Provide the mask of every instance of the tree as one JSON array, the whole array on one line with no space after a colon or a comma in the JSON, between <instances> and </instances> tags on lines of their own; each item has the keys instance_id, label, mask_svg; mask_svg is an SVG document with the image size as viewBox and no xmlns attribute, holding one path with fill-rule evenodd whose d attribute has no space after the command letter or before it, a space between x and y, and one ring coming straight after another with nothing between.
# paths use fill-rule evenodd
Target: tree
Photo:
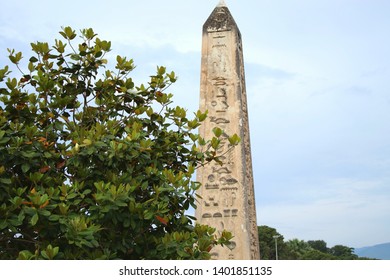
<instances>
[{"instance_id":1,"label":"tree","mask_svg":"<svg viewBox=\"0 0 390 280\"><path fill-rule=\"evenodd\" d=\"M342 245L336 245L331 248L330 249L330 253L338 259L349 260L358 259L358 257L355 253L354 255L354 248L349 247Z\"/></svg>"},{"instance_id":2,"label":"tree","mask_svg":"<svg viewBox=\"0 0 390 280\"><path fill-rule=\"evenodd\" d=\"M307 241L301 240L295 238L284 242L284 237L274 228L263 225L258 227L259 242L261 257L264 260L271 260L275 259L275 243L274 236L278 236L278 251L279 259L298 260L370 260L370 258L358 257L354 252L354 248L349 247L342 245L337 245L329 249L326 242L322 240L311 240Z\"/></svg>"},{"instance_id":3,"label":"tree","mask_svg":"<svg viewBox=\"0 0 390 280\"><path fill-rule=\"evenodd\" d=\"M334 256L330 254L314 249L313 250L309 250L303 253L305 254L301 255L301 260L334 260L338 259Z\"/></svg>"},{"instance_id":4,"label":"tree","mask_svg":"<svg viewBox=\"0 0 390 280\"><path fill-rule=\"evenodd\" d=\"M284 237L274 228L270 227L263 225L258 227L259 244L260 250L260 259L265 260L276 260L276 251L275 240L274 236L280 236L277 238L278 246L278 259L285 259L285 252L286 246L285 248Z\"/></svg>"},{"instance_id":5,"label":"tree","mask_svg":"<svg viewBox=\"0 0 390 280\"><path fill-rule=\"evenodd\" d=\"M0 259L206 259L210 257L209 251L215 246L228 244L232 234L225 232L217 237L214 229L203 225L193 226L194 218L184 212L191 206L195 207L195 192L201 185L191 180L196 168L211 161L219 162L217 151L223 134L218 128L214 129L216 135L213 139L205 140L193 132L207 116L207 112L196 112L194 118L189 118L183 108L171 105L172 94L166 92L167 88L177 80L175 72L167 72L165 67L157 67L157 73L151 76L149 84L136 86L129 75L134 68L133 60L117 55L115 70L108 70L107 54L111 48L111 42L99 39L92 29L81 30L81 41L77 42L76 32L67 26L60 33L66 41L56 40L52 48L45 42L31 43L33 53L26 67L21 65L22 53L9 50L9 59L22 73L20 78L10 77L9 65L0 70ZM238 136L234 135L228 138L232 147L239 142Z\"/></svg>"},{"instance_id":6,"label":"tree","mask_svg":"<svg viewBox=\"0 0 390 280\"><path fill-rule=\"evenodd\" d=\"M288 255L288 259L295 260L301 260L306 253L312 250L313 250L309 245L308 243L303 240L300 240L295 238L290 240L289 240L285 243L287 248Z\"/></svg>"},{"instance_id":7,"label":"tree","mask_svg":"<svg viewBox=\"0 0 390 280\"><path fill-rule=\"evenodd\" d=\"M310 240L306 243L308 243L310 247L323 253L327 253L329 252L329 248L327 247L327 243L325 241L321 240Z\"/></svg>"}]
</instances>

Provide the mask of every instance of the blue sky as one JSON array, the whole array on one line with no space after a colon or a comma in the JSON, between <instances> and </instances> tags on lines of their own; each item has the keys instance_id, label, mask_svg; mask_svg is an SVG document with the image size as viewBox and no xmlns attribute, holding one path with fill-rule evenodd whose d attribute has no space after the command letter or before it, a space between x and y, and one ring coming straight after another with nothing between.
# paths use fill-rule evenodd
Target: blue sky
<instances>
[{"instance_id":1,"label":"blue sky","mask_svg":"<svg viewBox=\"0 0 390 280\"><path fill-rule=\"evenodd\" d=\"M390 2L383 0L274 0L242 1L225 0L242 33L245 63L258 223L274 227L287 239L324 240L331 246L338 244L359 247L390 241L390 38L388 31L390 24ZM55 41L61 26L71 26L76 29L91 27L104 39L112 41L113 55L118 54L133 58L137 66L133 76L137 83L142 83L155 71L156 65L164 65L178 74L180 80L170 89L175 96L175 102L190 112L198 110L201 37L202 25L217 4L217 0L194 0L140 1L130 0L53 2L48 0L34 1L19 0L2 3L0 11L0 65L8 64L6 48L15 48L29 56L29 43L33 41Z\"/></svg>"}]
</instances>

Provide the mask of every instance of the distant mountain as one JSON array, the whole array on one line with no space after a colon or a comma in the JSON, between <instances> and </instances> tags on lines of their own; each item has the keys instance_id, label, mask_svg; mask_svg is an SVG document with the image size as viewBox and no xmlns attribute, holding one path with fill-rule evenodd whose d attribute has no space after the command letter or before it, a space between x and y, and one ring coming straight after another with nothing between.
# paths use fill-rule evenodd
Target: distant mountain
<instances>
[{"instance_id":1,"label":"distant mountain","mask_svg":"<svg viewBox=\"0 0 390 280\"><path fill-rule=\"evenodd\" d=\"M383 243L385 244L380 244L372 246L359 248L355 249L354 252L360 257L365 257L379 259L386 260L390 260L390 243Z\"/></svg>"}]
</instances>

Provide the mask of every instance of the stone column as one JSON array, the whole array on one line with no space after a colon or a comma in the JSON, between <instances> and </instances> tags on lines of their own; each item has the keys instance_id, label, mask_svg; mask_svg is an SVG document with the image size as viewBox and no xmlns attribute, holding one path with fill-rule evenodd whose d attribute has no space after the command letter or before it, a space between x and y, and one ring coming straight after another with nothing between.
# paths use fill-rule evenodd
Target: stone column
<instances>
[{"instance_id":1,"label":"stone column","mask_svg":"<svg viewBox=\"0 0 390 280\"><path fill-rule=\"evenodd\" d=\"M202 137L209 139L213 138L212 128L219 127L229 135L236 133L241 137L241 143L230 151L228 140L224 141L222 147L218 152L223 155L222 159L223 165L215 163L206 165L197 171L197 180L203 184L198 193L203 199L199 200L196 212L196 216L199 223L206 224L216 228L219 232L225 229L233 233L234 238L230 248L217 248L212 251L213 259L259 259L258 237L252 167L248 118L241 34L229 10L222 0L204 24L203 29L201 76L200 103L200 111L208 111L208 118L200 128L199 132Z\"/></svg>"}]
</instances>

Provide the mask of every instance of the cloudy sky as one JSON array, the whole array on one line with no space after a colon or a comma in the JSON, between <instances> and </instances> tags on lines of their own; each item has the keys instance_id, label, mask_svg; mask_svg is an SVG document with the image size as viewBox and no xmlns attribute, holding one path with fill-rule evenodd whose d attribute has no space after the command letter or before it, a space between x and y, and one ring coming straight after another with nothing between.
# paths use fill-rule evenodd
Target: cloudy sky
<instances>
[{"instance_id":1,"label":"cloudy sky","mask_svg":"<svg viewBox=\"0 0 390 280\"><path fill-rule=\"evenodd\" d=\"M390 1L384 0L225 0L242 33L246 74L258 222L276 228L286 239L297 238L306 240L323 239L331 246L341 244L356 248L390 241L390 35ZM113 53L133 58L137 67L133 76L138 83L145 82L148 76L154 73L156 65L164 65L178 74L180 80L170 89L175 95L175 102L191 111L198 109L201 37L202 26L219 0L158 0L137 1L133 0L83 1L20 0L16 1L2 1L0 12L0 66L8 64L6 47L22 51L29 57L29 43L33 41L55 41L61 26L71 26L75 29L91 27L104 39L112 41Z\"/></svg>"}]
</instances>

